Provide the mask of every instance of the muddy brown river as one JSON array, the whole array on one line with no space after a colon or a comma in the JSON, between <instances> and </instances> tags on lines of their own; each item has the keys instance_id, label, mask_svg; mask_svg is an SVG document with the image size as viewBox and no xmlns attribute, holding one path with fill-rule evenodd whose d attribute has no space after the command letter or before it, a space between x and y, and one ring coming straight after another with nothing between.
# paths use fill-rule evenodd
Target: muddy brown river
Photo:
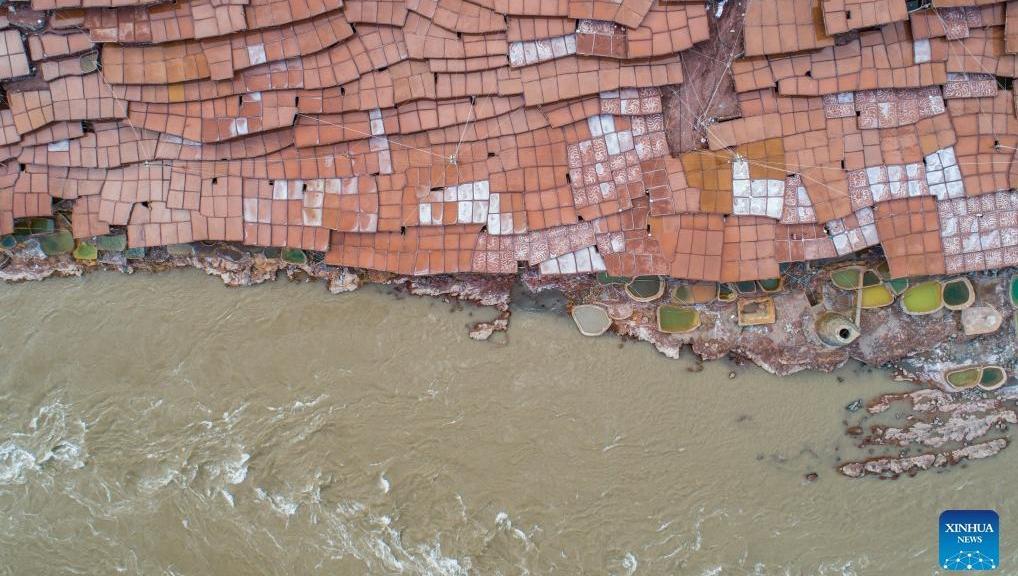
<instances>
[{"instance_id":1,"label":"muddy brown river","mask_svg":"<svg viewBox=\"0 0 1018 576\"><path fill-rule=\"evenodd\" d=\"M1014 448L984 462L895 481L851 480L838 475L834 467L855 449L845 435L846 403L907 388L880 372L851 365L834 374L801 374L781 380L755 368L713 362L692 373L693 359L668 360L643 344L580 337L566 315L516 309L505 345L468 339L466 324L491 315L486 311L369 288L336 297L319 284L280 283L233 290L196 271L127 277L112 273L0 287L0 574L78 574L227 575L280 574L531 575L936 574L936 518L944 508L995 508L1001 515L1003 573L1018 574Z\"/></svg>"}]
</instances>

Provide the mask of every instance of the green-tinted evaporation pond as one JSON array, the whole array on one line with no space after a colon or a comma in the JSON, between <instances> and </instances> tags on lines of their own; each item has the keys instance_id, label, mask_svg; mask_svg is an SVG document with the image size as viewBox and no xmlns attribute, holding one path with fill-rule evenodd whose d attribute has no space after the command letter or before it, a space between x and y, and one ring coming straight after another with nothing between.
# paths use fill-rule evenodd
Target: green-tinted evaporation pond
<instances>
[{"instance_id":1,"label":"green-tinted evaporation pond","mask_svg":"<svg viewBox=\"0 0 1018 576\"><path fill-rule=\"evenodd\" d=\"M862 301L861 304L864 309L881 308L890 305L894 300L894 295L883 283L872 286L869 286L862 289L861 297Z\"/></svg>"},{"instance_id":2,"label":"green-tinted evaporation pond","mask_svg":"<svg viewBox=\"0 0 1018 576\"><path fill-rule=\"evenodd\" d=\"M735 283L735 287L738 292L742 294L752 294L756 293L757 289L757 283L754 281L743 281Z\"/></svg>"},{"instance_id":3,"label":"green-tinted evaporation pond","mask_svg":"<svg viewBox=\"0 0 1018 576\"><path fill-rule=\"evenodd\" d=\"M908 288L909 284L909 280L906 278L897 279L889 280L886 282L891 291L896 295L900 295Z\"/></svg>"},{"instance_id":4,"label":"green-tinted evaporation pond","mask_svg":"<svg viewBox=\"0 0 1018 576\"><path fill-rule=\"evenodd\" d=\"M1018 276L1016 276L1011 279L1009 293L1012 306L1018 308Z\"/></svg>"},{"instance_id":5,"label":"green-tinted evaporation pond","mask_svg":"<svg viewBox=\"0 0 1018 576\"><path fill-rule=\"evenodd\" d=\"M945 282L943 286L943 298L944 304L950 307L958 307L963 306L971 302L972 298L972 292L966 279L957 279L951 281Z\"/></svg>"},{"instance_id":6,"label":"green-tinted evaporation pond","mask_svg":"<svg viewBox=\"0 0 1018 576\"><path fill-rule=\"evenodd\" d=\"M307 256L303 250L296 248L291 248L284 248L281 254L284 261L293 264L302 265L307 263Z\"/></svg>"},{"instance_id":7,"label":"green-tinted evaporation pond","mask_svg":"<svg viewBox=\"0 0 1018 576\"><path fill-rule=\"evenodd\" d=\"M659 276L639 276L632 280L626 287L626 291L635 299L639 301L647 301L652 300L660 296L663 292L664 284Z\"/></svg>"},{"instance_id":8,"label":"green-tinted evaporation pond","mask_svg":"<svg viewBox=\"0 0 1018 576\"><path fill-rule=\"evenodd\" d=\"M122 234L110 234L112 235L96 236L94 240L96 248L103 251L117 252L124 251L127 247L127 243L126 236Z\"/></svg>"},{"instance_id":9,"label":"green-tinted evaporation pond","mask_svg":"<svg viewBox=\"0 0 1018 576\"><path fill-rule=\"evenodd\" d=\"M844 290L852 290L856 289L860 286L862 279L862 268L855 266L851 266L836 270L831 273L831 279L833 284L837 287Z\"/></svg>"},{"instance_id":10,"label":"green-tinted evaporation pond","mask_svg":"<svg viewBox=\"0 0 1018 576\"><path fill-rule=\"evenodd\" d=\"M994 366L988 366L983 369L982 375L978 384L983 388L992 389L1002 385L1006 378L1006 374L1001 368Z\"/></svg>"},{"instance_id":11,"label":"green-tinted evaporation pond","mask_svg":"<svg viewBox=\"0 0 1018 576\"><path fill-rule=\"evenodd\" d=\"M67 230L61 230L50 234L48 234L39 238L40 247L47 256L51 256L73 252L75 245L74 240L71 233Z\"/></svg>"},{"instance_id":12,"label":"green-tinted evaporation pond","mask_svg":"<svg viewBox=\"0 0 1018 576\"><path fill-rule=\"evenodd\" d=\"M98 251L95 245L89 242L80 242L73 252L73 257L76 259L86 261L93 261L97 259L98 255Z\"/></svg>"},{"instance_id":13,"label":"green-tinted evaporation pond","mask_svg":"<svg viewBox=\"0 0 1018 576\"><path fill-rule=\"evenodd\" d=\"M682 304L702 304L712 302L717 296L718 288L717 284L710 282L700 282L692 284L677 285L673 291L673 296L675 300Z\"/></svg>"},{"instance_id":14,"label":"green-tinted evaporation pond","mask_svg":"<svg viewBox=\"0 0 1018 576\"><path fill-rule=\"evenodd\" d=\"M735 299L736 295L730 285L726 283L721 283L718 288L718 299L723 302L729 302Z\"/></svg>"},{"instance_id":15,"label":"green-tinted evaporation pond","mask_svg":"<svg viewBox=\"0 0 1018 576\"><path fill-rule=\"evenodd\" d=\"M977 384L980 380L981 369L977 367L969 367L971 368L960 369L949 372L946 376L947 381L953 386L960 389L972 387Z\"/></svg>"},{"instance_id":16,"label":"green-tinted evaporation pond","mask_svg":"<svg viewBox=\"0 0 1018 576\"><path fill-rule=\"evenodd\" d=\"M55 231L55 223L53 219L47 218L27 218L19 221L15 224L14 231L14 235L22 236L36 234L51 233Z\"/></svg>"},{"instance_id":17,"label":"green-tinted evaporation pond","mask_svg":"<svg viewBox=\"0 0 1018 576\"><path fill-rule=\"evenodd\" d=\"M864 287L868 287L877 285L881 283L882 281L879 275L875 272L871 270L866 270L863 275L862 283Z\"/></svg>"},{"instance_id":18,"label":"green-tinted evaporation pond","mask_svg":"<svg viewBox=\"0 0 1018 576\"><path fill-rule=\"evenodd\" d=\"M604 271L602 271L597 273L597 280L602 284L627 284L631 279L626 277L620 276L613 276Z\"/></svg>"},{"instance_id":19,"label":"green-tinted evaporation pond","mask_svg":"<svg viewBox=\"0 0 1018 576\"><path fill-rule=\"evenodd\" d=\"M700 325L700 319L699 312L692 308L669 305L663 305L658 308L658 327L660 331L668 333L681 333L688 332L696 328Z\"/></svg>"},{"instance_id":20,"label":"green-tinted evaporation pond","mask_svg":"<svg viewBox=\"0 0 1018 576\"><path fill-rule=\"evenodd\" d=\"M932 313L937 311L943 306L942 291L942 285L937 281L926 281L912 286L907 289L902 297L902 303L906 312L910 314L919 315Z\"/></svg>"},{"instance_id":21,"label":"green-tinted evaporation pond","mask_svg":"<svg viewBox=\"0 0 1018 576\"><path fill-rule=\"evenodd\" d=\"M875 271L880 277L882 279L886 281L891 279L889 265L885 260L876 266Z\"/></svg>"},{"instance_id":22,"label":"green-tinted evaporation pond","mask_svg":"<svg viewBox=\"0 0 1018 576\"><path fill-rule=\"evenodd\" d=\"M679 285L674 288L672 294L673 298L679 302L685 304L693 303L695 299L691 285Z\"/></svg>"}]
</instances>

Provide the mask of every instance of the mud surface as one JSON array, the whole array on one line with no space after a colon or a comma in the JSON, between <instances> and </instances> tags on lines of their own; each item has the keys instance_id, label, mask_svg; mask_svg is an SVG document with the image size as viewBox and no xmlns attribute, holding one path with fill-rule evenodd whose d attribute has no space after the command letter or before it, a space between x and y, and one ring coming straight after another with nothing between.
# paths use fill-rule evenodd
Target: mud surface
<instances>
[{"instance_id":1,"label":"mud surface","mask_svg":"<svg viewBox=\"0 0 1018 576\"><path fill-rule=\"evenodd\" d=\"M671 155L677 156L683 152L705 147L707 134L712 123L740 116L738 101L730 71L731 62L740 55L742 48L742 37L745 0L730 0L724 3L720 17L714 17L718 9L716 4L709 6L710 39L700 43L683 53L682 63L684 80L682 84L663 88L666 131Z\"/></svg>"}]
</instances>

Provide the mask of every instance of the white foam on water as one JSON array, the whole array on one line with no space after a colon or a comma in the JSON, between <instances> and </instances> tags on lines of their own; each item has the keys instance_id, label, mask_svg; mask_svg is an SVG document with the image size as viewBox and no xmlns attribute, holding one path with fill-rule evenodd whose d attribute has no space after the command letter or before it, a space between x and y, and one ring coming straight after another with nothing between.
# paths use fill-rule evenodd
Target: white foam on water
<instances>
[{"instance_id":1,"label":"white foam on water","mask_svg":"<svg viewBox=\"0 0 1018 576\"><path fill-rule=\"evenodd\" d=\"M472 565L469 557L457 558L443 554L440 539L441 533L435 534L429 541L414 543L404 541L401 528L393 517L387 514L372 515L365 504L355 501L343 501L332 509L322 508L318 509L328 529L325 551L335 558L352 556L365 564L364 572L373 574L383 572L413 576L469 576Z\"/></svg>"},{"instance_id":2,"label":"white foam on water","mask_svg":"<svg viewBox=\"0 0 1018 576\"><path fill-rule=\"evenodd\" d=\"M142 492L150 494L168 486L176 479L181 476L178 471L169 468L165 468L162 473L142 478L138 483L139 488Z\"/></svg>"},{"instance_id":3,"label":"white foam on water","mask_svg":"<svg viewBox=\"0 0 1018 576\"><path fill-rule=\"evenodd\" d=\"M625 438L623 434L615 434L610 444L602 448L602 453L610 450L621 445L621 440Z\"/></svg>"},{"instance_id":4,"label":"white foam on water","mask_svg":"<svg viewBox=\"0 0 1018 576\"><path fill-rule=\"evenodd\" d=\"M60 428L65 428L64 423L66 419L66 406L58 400L56 400L40 407L36 416L32 418L29 424L30 429L34 431L39 430L48 426Z\"/></svg>"},{"instance_id":5,"label":"white foam on water","mask_svg":"<svg viewBox=\"0 0 1018 576\"><path fill-rule=\"evenodd\" d=\"M250 454L246 453L240 453L240 457L235 461L225 461L223 464L224 476L228 484L235 485L242 483L245 479L247 475L248 469L247 463L250 458Z\"/></svg>"},{"instance_id":6,"label":"white foam on water","mask_svg":"<svg viewBox=\"0 0 1018 576\"><path fill-rule=\"evenodd\" d=\"M305 400L300 399L294 400L292 404L288 406L267 406L266 408L270 411L278 413L285 413L294 414L315 407L324 400L330 397L326 394L320 394L313 398Z\"/></svg>"},{"instance_id":7,"label":"white foam on water","mask_svg":"<svg viewBox=\"0 0 1018 576\"><path fill-rule=\"evenodd\" d=\"M238 420L238 417L244 412L248 405L247 401L231 411L223 412L222 419L226 424L231 425L235 424Z\"/></svg>"},{"instance_id":8,"label":"white foam on water","mask_svg":"<svg viewBox=\"0 0 1018 576\"><path fill-rule=\"evenodd\" d=\"M856 560L838 560L822 563L818 567L817 574L821 576L831 575L844 576L856 576L867 573L865 570L869 564L868 560L865 556Z\"/></svg>"},{"instance_id":9,"label":"white foam on water","mask_svg":"<svg viewBox=\"0 0 1018 576\"><path fill-rule=\"evenodd\" d=\"M442 555L440 547L437 543L431 547L426 547L423 556L425 561L426 571L422 573L429 576L466 576L469 572L462 567L456 559Z\"/></svg>"},{"instance_id":10,"label":"white foam on water","mask_svg":"<svg viewBox=\"0 0 1018 576\"><path fill-rule=\"evenodd\" d=\"M36 459L33 454L11 441L7 441L0 445L0 485L23 484L27 481L26 472L38 469Z\"/></svg>"},{"instance_id":11,"label":"white foam on water","mask_svg":"<svg viewBox=\"0 0 1018 576\"><path fill-rule=\"evenodd\" d=\"M502 511L496 514L495 523L498 528L507 532L514 538L522 542L528 550L531 548L531 543L527 534L518 528L514 527L512 522L506 512Z\"/></svg>"},{"instance_id":12,"label":"white foam on water","mask_svg":"<svg viewBox=\"0 0 1018 576\"><path fill-rule=\"evenodd\" d=\"M41 458L39 462L41 464L50 461L58 462L71 469L79 469L85 467L84 452L81 445L68 441L61 441L56 445Z\"/></svg>"},{"instance_id":13,"label":"white foam on water","mask_svg":"<svg viewBox=\"0 0 1018 576\"><path fill-rule=\"evenodd\" d=\"M299 508L299 503L284 495L280 494L270 494L261 488L256 488L255 492L258 499L269 504L273 510L282 515L288 517L294 516Z\"/></svg>"},{"instance_id":14,"label":"white foam on water","mask_svg":"<svg viewBox=\"0 0 1018 576\"><path fill-rule=\"evenodd\" d=\"M0 485L23 484L29 481L29 472L40 472L46 467L54 467L52 471L39 476L48 482L60 471L84 468L87 455L84 444L84 435L88 427L82 419L68 420L68 406L59 400L51 400L39 407L35 414L27 423L26 432L14 432L0 446Z\"/></svg>"},{"instance_id":15,"label":"white foam on water","mask_svg":"<svg viewBox=\"0 0 1018 576\"><path fill-rule=\"evenodd\" d=\"M328 398L328 394L321 394L311 400L306 402L299 400L295 401L292 407L292 410L296 411L314 407L324 400Z\"/></svg>"},{"instance_id":16,"label":"white foam on water","mask_svg":"<svg viewBox=\"0 0 1018 576\"><path fill-rule=\"evenodd\" d=\"M387 570L403 573L404 569L403 564L395 555L391 546L382 538L369 539L369 545L374 553L376 558L380 560ZM398 546L398 539L396 543Z\"/></svg>"},{"instance_id":17,"label":"white foam on water","mask_svg":"<svg viewBox=\"0 0 1018 576\"><path fill-rule=\"evenodd\" d=\"M626 576L631 576L637 571L638 567L638 561L636 556L631 552L627 551L624 556L621 563L623 568L626 572L625 573Z\"/></svg>"},{"instance_id":18,"label":"white foam on water","mask_svg":"<svg viewBox=\"0 0 1018 576\"><path fill-rule=\"evenodd\" d=\"M699 510L699 514L693 525L695 538L691 548L694 551L699 551L702 545L703 538L702 533L702 525L707 520L719 517L726 517L727 515L724 510L718 509L715 510L705 516L703 514L705 508L701 506Z\"/></svg>"}]
</instances>

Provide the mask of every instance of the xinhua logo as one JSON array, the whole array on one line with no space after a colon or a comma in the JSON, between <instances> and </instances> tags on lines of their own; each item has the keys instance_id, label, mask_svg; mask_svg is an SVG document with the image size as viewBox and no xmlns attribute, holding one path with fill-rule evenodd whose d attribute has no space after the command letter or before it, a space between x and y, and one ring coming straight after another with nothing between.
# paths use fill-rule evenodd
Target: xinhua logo
<instances>
[{"instance_id":1,"label":"xinhua logo","mask_svg":"<svg viewBox=\"0 0 1018 576\"><path fill-rule=\"evenodd\" d=\"M990 510L946 510L939 517L939 563L943 569L951 571L975 571L994 570L999 568L999 518L997 512Z\"/></svg>"}]
</instances>

